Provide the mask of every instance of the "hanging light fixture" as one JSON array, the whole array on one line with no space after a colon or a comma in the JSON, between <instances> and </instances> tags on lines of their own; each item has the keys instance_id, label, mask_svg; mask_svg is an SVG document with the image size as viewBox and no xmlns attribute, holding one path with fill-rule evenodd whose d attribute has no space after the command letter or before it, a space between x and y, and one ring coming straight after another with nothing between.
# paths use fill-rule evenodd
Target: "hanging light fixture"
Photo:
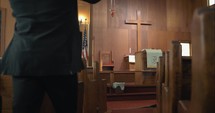
<instances>
[{"instance_id":1,"label":"hanging light fixture","mask_svg":"<svg viewBox=\"0 0 215 113\"><path fill-rule=\"evenodd\" d=\"M115 0L110 0L110 9L109 10L112 17L114 16L116 11L115 8Z\"/></svg>"}]
</instances>

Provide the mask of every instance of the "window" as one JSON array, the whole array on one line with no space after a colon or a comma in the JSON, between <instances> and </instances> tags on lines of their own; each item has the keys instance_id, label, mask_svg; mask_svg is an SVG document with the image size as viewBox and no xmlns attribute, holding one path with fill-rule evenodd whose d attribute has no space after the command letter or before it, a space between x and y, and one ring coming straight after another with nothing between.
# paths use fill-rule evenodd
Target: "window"
<instances>
[{"instance_id":1,"label":"window","mask_svg":"<svg viewBox=\"0 0 215 113\"><path fill-rule=\"evenodd\" d=\"M210 6L214 4L215 4L215 0L208 0L208 6Z\"/></svg>"},{"instance_id":2,"label":"window","mask_svg":"<svg viewBox=\"0 0 215 113\"><path fill-rule=\"evenodd\" d=\"M184 42L181 43L182 49L182 56L191 56L191 50L190 43L182 43Z\"/></svg>"}]
</instances>

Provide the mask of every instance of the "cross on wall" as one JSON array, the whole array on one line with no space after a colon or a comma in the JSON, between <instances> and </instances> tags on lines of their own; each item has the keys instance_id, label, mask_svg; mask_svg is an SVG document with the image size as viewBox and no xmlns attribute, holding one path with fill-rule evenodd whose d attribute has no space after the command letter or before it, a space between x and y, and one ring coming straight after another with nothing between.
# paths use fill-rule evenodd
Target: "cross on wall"
<instances>
[{"instance_id":1,"label":"cross on wall","mask_svg":"<svg viewBox=\"0 0 215 113\"><path fill-rule=\"evenodd\" d=\"M141 11L139 10L137 10L136 14L137 12L137 20L125 20L125 24L133 24L137 25L137 45L136 43L137 47L137 51L140 51L141 49L141 40L142 34L141 29L141 25L151 25L151 23L144 21L142 21L141 16Z\"/></svg>"}]
</instances>

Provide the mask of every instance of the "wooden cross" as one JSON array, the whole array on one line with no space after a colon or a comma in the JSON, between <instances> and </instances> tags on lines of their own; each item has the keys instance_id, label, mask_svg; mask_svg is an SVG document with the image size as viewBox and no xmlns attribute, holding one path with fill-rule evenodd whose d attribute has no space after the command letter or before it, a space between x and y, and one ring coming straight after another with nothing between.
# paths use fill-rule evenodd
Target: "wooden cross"
<instances>
[{"instance_id":1,"label":"wooden cross","mask_svg":"<svg viewBox=\"0 0 215 113\"><path fill-rule=\"evenodd\" d=\"M150 23L142 21L141 17L141 13L138 9L137 11L137 20L125 20L125 23L128 24L136 24L137 26L137 51L140 51L141 49L141 40L140 42L142 34L140 33L142 33L141 30L141 25L152 25Z\"/></svg>"}]
</instances>

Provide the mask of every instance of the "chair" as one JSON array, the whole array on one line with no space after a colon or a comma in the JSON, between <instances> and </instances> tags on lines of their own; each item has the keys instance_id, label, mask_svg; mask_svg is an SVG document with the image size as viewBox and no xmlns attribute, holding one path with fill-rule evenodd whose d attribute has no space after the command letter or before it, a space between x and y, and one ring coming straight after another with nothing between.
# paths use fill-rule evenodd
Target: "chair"
<instances>
[{"instance_id":1,"label":"chair","mask_svg":"<svg viewBox=\"0 0 215 113\"><path fill-rule=\"evenodd\" d=\"M99 59L100 63L100 71L112 71L114 67L114 61L112 59L112 51L100 51L99 53L99 57L100 61Z\"/></svg>"}]
</instances>

